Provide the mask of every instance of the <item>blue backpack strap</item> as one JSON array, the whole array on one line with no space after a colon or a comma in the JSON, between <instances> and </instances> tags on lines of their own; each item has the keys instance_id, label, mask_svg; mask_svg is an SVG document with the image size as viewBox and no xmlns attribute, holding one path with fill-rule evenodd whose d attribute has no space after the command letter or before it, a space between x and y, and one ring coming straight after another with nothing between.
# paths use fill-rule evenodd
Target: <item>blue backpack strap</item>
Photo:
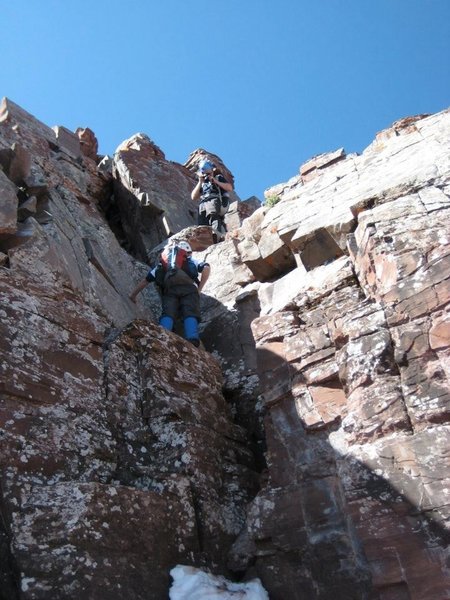
<instances>
[{"instance_id":1,"label":"blue backpack strap","mask_svg":"<svg viewBox=\"0 0 450 600\"><path fill-rule=\"evenodd\" d=\"M155 282L159 287L163 287L165 278L166 271L162 263L160 261L156 267L154 275L155 281Z\"/></svg>"},{"instance_id":2,"label":"blue backpack strap","mask_svg":"<svg viewBox=\"0 0 450 600\"><path fill-rule=\"evenodd\" d=\"M196 263L189 257L188 256L185 262L185 271L191 278L194 282L198 283L198 278L199 272Z\"/></svg>"}]
</instances>

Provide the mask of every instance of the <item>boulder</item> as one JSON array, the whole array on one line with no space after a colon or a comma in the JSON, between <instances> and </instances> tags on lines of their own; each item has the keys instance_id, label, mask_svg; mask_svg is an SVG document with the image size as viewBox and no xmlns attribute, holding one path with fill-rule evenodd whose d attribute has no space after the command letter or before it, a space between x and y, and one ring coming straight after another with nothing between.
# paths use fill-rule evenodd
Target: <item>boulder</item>
<instances>
[{"instance_id":1,"label":"boulder","mask_svg":"<svg viewBox=\"0 0 450 600\"><path fill-rule=\"evenodd\" d=\"M122 226L129 244L135 253L141 260L145 260L148 251L172 235L189 226L195 225L197 220L197 203L191 200L190 195L195 183L194 178L187 169L180 165L166 160L163 152L144 134L139 133L122 143L115 152L113 169L115 202L120 215Z\"/></svg>"},{"instance_id":2,"label":"boulder","mask_svg":"<svg viewBox=\"0 0 450 600\"><path fill-rule=\"evenodd\" d=\"M98 150L98 141L93 131L89 128L84 128L78 127L75 131L75 135L78 137L81 151L85 157L87 157L97 162Z\"/></svg>"}]
</instances>

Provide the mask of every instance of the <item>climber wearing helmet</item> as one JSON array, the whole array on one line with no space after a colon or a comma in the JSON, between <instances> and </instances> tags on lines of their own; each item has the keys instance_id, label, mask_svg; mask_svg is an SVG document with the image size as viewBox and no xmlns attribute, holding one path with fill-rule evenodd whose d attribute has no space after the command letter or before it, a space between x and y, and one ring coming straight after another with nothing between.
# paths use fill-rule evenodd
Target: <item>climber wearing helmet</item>
<instances>
[{"instance_id":1,"label":"climber wearing helmet","mask_svg":"<svg viewBox=\"0 0 450 600\"><path fill-rule=\"evenodd\" d=\"M170 243L163 251L158 264L149 270L145 279L140 282L129 296L131 301L136 302L136 297L148 284L153 282L158 286L161 296L162 310L159 322L165 329L173 330L175 321L180 317L183 322L185 338L198 347L200 343L198 324L200 320L200 293L207 281L210 273L210 267L208 263L198 261L192 258L192 249L188 242L183 240Z\"/></svg>"},{"instance_id":2,"label":"climber wearing helmet","mask_svg":"<svg viewBox=\"0 0 450 600\"><path fill-rule=\"evenodd\" d=\"M224 216L228 209L229 201L229 194L233 189L232 184L228 183L212 162L205 158L200 161L199 165L199 169L197 173L198 181L191 194L192 200L199 200L198 225L208 225L212 227L216 242L223 238L226 231L224 220Z\"/></svg>"}]
</instances>

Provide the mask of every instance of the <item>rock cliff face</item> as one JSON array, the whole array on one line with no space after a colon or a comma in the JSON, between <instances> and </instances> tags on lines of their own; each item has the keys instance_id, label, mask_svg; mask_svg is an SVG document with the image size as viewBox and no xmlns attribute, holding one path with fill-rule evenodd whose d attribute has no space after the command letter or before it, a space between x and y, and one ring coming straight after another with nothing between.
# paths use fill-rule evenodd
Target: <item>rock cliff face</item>
<instances>
[{"instance_id":1,"label":"rock cliff face","mask_svg":"<svg viewBox=\"0 0 450 600\"><path fill-rule=\"evenodd\" d=\"M343 149L313 158L292 179L265 192L274 207L236 198L228 217L228 239L214 246L209 228L195 227L195 208L190 199L197 149L183 166L169 161L149 137L139 133L120 145L112 159L97 156L97 141L89 129L48 128L6 98L0 108L0 444L0 599L42 598L163 599L168 597L169 571L177 564L189 564L241 579L258 575L273 599L440 600L450 597L447 557L449 505L450 251L450 112L406 119L381 132L362 155L346 155ZM134 306L127 297L167 237L182 232L213 271L202 296L202 351L156 325L160 297L148 287Z\"/></svg>"}]
</instances>

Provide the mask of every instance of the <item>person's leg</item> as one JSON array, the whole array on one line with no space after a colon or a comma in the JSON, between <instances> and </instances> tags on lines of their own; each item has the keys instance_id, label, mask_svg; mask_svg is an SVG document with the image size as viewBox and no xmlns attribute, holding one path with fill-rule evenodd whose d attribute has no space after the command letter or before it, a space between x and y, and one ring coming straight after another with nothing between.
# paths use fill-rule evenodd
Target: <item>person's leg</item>
<instances>
[{"instance_id":1,"label":"person's leg","mask_svg":"<svg viewBox=\"0 0 450 600\"><path fill-rule=\"evenodd\" d=\"M183 324L184 322L184 328L185 338L189 341L194 345L198 347L200 343L198 327L198 321L196 317L189 316L185 318Z\"/></svg>"},{"instance_id":2,"label":"person's leg","mask_svg":"<svg viewBox=\"0 0 450 600\"><path fill-rule=\"evenodd\" d=\"M198 290L194 284L187 286L184 294L180 298L180 310L183 321L185 338L196 346L200 345L199 332L199 328L198 326L200 318L200 300Z\"/></svg>"},{"instance_id":3,"label":"person's leg","mask_svg":"<svg viewBox=\"0 0 450 600\"><path fill-rule=\"evenodd\" d=\"M211 213L209 217L211 227L212 227L214 231L219 231L220 223L220 216L216 213Z\"/></svg>"},{"instance_id":4,"label":"person's leg","mask_svg":"<svg viewBox=\"0 0 450 600\"><path fill-rule=\"evenodd\" d=\"M212 226L214 230L213 224L214 218L217 212L216 207L217 198L212 198L202 203L202 207L204 218L202 225Z\"/></svg>"},{"instance_id":5,"label":"person's leg","mask_svg":"<svg viewBox=\"0 0 450 600\"><path fill-rule=\"evenodd\" d=\"M171 331L172 331L174 321L172 317L166 315L162 315L159 320L159 324L163 327Z\"/></svg>"},{"instance_id":6,"label":"person's leg","mask_svg":"<svg viewBox=\"0 0 450 600\"><path fill-rule=\"evenodd\" d=\"M201 212L199 209L198 218L198 225L200 226L209 225L208 219L206 215L206 212L202 210Z\"/></svg>"},{"instance_id":7,"label":"person's leg","mask_svg":"<svg viewBox=\"0 0 450 600\"><path fill-rule=\"evenodd\" d=\"M162 310L161 315L159 320L159 324L163 327L171 331L173 330L174 321L178 313L178 298L174 295L169 292L165 291L162 295L161 301L162 305Z\"/></svg>"},{"instance_id":8,"label":"person's leg","mask_svg":"<svg viewBox=\"0 0 450 600\"><path fill-rule=\"evenodd\" d=\"M215 213L210 215L210 224L212 228L213 232L213 237L215 244L219 241L223 240L226 232L224 225L223 220L221 216Z\"/></svg>"}]
</instances>

